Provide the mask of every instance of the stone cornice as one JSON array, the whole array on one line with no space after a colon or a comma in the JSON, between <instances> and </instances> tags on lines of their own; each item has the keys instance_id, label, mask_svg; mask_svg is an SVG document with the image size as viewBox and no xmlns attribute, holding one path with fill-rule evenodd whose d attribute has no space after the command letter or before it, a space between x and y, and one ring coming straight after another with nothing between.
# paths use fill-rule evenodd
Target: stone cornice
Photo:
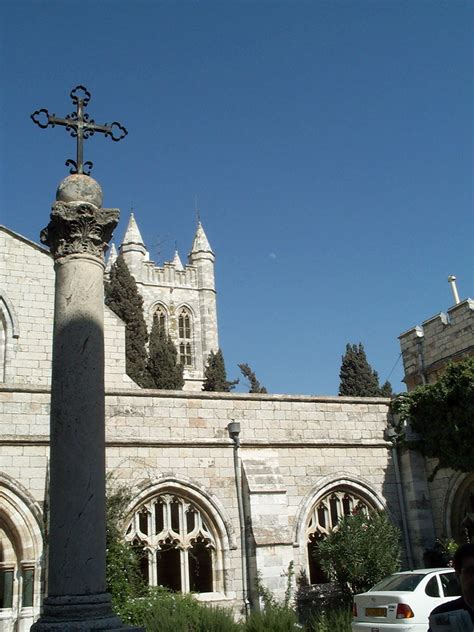
<instances>
[{"instance_id":1,"label":"stone cornice","mask_svg":"<svg viewBox=\"0 0 474 632\"><path fill-rule=\"evenodd\" d=\"M197 392L148 389L124 389L106 389L106 398L112 396L134 397L139 398L176 399L207 400L265 401L278 402L348 404L388 405L391 398L377 397L316 396L304 395L232 393L201 391ZM50 387L14 384L1 384L0 392L41 393L50 394Z\"/></svg>"},{"instance_id":2,"label":"stone cornice","mask_svg":"<svg viewBox=\"0 0 474 632\"><path fill-rule=\"evenodd\" d=\"M384 440L377 439L355 440L328 439L314 440L272 440L251 438L242 442L241 448L257 448L261 449L268 448L354 448L391 448L392 444ZM141 447L163 448L182 447L190 447L205 448L214 447L218 448L227 447L232 448L234 444L231 439L227 438L218 439L214 438L206 439L201 438L185 439L165 439L107 438L105 447ZM34 445L49 446L49 437L44 435L5 435L0 438L0 445Z\"/></svg>"}]
</instances>

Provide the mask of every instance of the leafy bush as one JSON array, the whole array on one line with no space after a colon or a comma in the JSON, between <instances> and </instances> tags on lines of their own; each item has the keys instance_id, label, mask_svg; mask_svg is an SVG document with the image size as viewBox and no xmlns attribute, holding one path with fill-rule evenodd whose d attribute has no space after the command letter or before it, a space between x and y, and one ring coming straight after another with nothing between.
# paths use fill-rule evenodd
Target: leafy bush
<instances>
[{"instance_id":1,"label":"leafy bush","mask_svg":"<svg viewBox=\"0 0 474 632\"><path fill-rule=\"evenodd\" d=\"M130 599L124 603L119 613L124 624L144 626L147 632L239 632L242 626L234 621L233 613L229 610L205 605L199 602L190 594L173 593L164 588L151 588L145 597Z\"/></svg>"},{"instance_id":2,"label":"leafy bush","mask_svg":"<svg viewBox=\"0 0 474 632\"><path fill-rule=\"evenodd\" d=\"M309 631L314 632L351 632L352 610L346 607L333 610L327 610L315 616L309 623Z\"/></svg>"},{"instance_id":3,"label":"leafy bush","mask_svg":"<svg viewBox=\"0 0 474 632\"><path fill-rule=\"evenodd\" d=\"M433 478L438 468L447 467L465 472L474 472L474 452L472 448L472 437L474 433L474 358L471 357L459 362L453 362L448 365L445 372L436 383L418 387L412 391L398 396L391 404L392 411L398 415L402 426L398 429L403 430L404 424L411 424L412 429L419 435L420 441L409 445L419 450L426 456L438 458L439 464L432 476Z\"/></svg>"},{"instance_id":4,"label":"leafy bush","mask_svg":"<svg viewBox=\"0 0 474 632\"><path fill-rule=\"evenodd\" d=\"M293 632L298 629L296 613L291 608L283 605L273 605L260 612L252 612L246 622L244 628L245 632Z\"/></svg>"},{"instance_id":5,"label":"leafy bush","mask_svg":"<svg viewBox=\"0 0 474 632\"><path fill-rule=\"evenodd\" d=\"M400 569L400 530L392 524L384 512L371 511L368 516L361 512L343 518L338 525L326 538L318 542L317 546L318 558L324 571L330 579L338 583L341 588L348 590L352 594L365 591L386 576Z\"/></svg>"}]
</instances>

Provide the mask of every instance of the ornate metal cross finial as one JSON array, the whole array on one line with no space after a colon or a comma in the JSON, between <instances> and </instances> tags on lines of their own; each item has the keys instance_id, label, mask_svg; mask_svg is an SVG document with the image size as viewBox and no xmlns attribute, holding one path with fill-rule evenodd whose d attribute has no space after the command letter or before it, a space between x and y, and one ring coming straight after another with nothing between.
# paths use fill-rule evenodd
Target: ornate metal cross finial
<instances>
[{"instance_id":1,"label":"ornate metal cross finial","mask_svg":"<svg viewBox=\"0 0 474 632\"><path fill-rule=\"evenodd\" d=\"M66 166L71 166L70 173L75 173L89 175L94 163L90 161L83 162L83 141L91 136L96 132L100 132L109 137L116 142L124 138L128 133L124 127L115 121L111 124L97 125L84 110L87 106L91 97L90 93L84 86L78 85L71 91L70 96L73 102L76 106L76 112L73 112L65 118L59 118L54 114L50 114L47 109L41 109L34 112L31 116L31 118L35 124L44 129L50 126L54 127L57 125L65 126L68 132L77 139L76 161L69 159L65 162Z\"/></svg>"}]
</instances>

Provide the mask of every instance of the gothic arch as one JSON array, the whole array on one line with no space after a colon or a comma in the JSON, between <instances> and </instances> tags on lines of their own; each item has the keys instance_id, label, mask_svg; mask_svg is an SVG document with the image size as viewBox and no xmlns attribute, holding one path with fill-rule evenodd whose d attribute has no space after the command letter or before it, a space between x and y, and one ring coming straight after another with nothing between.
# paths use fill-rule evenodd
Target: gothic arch
<instances>
[{"instance_id":1,"label":"gothic arch","mask_svg":"<svg viewBox=\"0 0 474 632\"><path fill-rule=\"evenodd\" d=\"M443 505L443 513L445 517L445 532L447 536L455 539L458 543L465 542L467 537L472 543L474 540L474 473L455 473L451 479L445 498Z\"/></svg>"},{"instance_id":2,"label":"gothic arch","mask_svg":"<svg viewBox=\"0 0 474 632\"><path fill-rule=\"evenodd\" d=\"M145 485L129 507L124 525L126 539L140 550L143 574L151 585L161 584L183 592L214 593L220 595L227 593L226 579L229 551L236 548L236 539L229 519L221 503L202 487L190 481L171 475L153 484Z\"/></svg>"},{"instance_id":3,"label":"gothic arch","mask_svg":"<svg viewBox=\"0 0 474 632\"><path fill-rule=\"evenodd\" d=\"M302 566L306 571L311 583L321 583L326 581L318 562L315 561L313 549L317 540L330 531L341 517L358 510L365 511L372 509L377 509L381 510L386 508L383 500L373 489L368 481L350 474L341 473L337 476L325 477L315 485L302 502L296 516L293 536L294 546L300 547L300 558Z\"/></svg>"},{"instance_id":4,"label":"gothic arch","mask_svg":"<svg viewBox=\"0 0 474 632\"><path fill-rule=\"evenodd\" d=\"M194 309L187 303L181 303L183 304L179 304L176 308L176 313L178 313L183 309L187 311L191 316L194 322L195 317L196 317Z\"/></svg>"},{"instance_id":5,"label":"gothic arch","mask_svg":"<svg viewBox=\"0 0 474 632\"><path fill-rule=\"evenodd\" d=\"M8 374L8 364L9 356L12 350L12 345L15 340L19 338L19 322L12 303L4 291L0 289L0 382L5 382Z\"/></svg>"},{"instance_id":6,"label":"gothic arch","mask_svg":"<svg viewBox=\"0 0 474 632\"><path fill-rule=\"evenodd\" d=\"M315 504L334 489L339 488L350 489L368 501L376 509L383 510L387 509L384 499L377 493L373 489L369 481L360 476L355 476L352 474L341 473L336 476L327 476L318 481L306 496L297 511L293 535L294 545L299 546L304 532L309 513Z\"/></svg>"},{"instance_id":7,"label":"gothic arch","mask_svg":"<svg viewBox=\"0 0 474 632\"><path fill-rule=\"evenodd\" d=\"M164 323L166 331L170 330L169 329L169 321L170 315L168 307L161 301L156 301L151 305L149 313L150 315L150 329L153 322L154 315L158 311L162 315L164 319Z\"/></svg>"},{"instance_id":8,"label":"gothic arch","mask_svg":"<svg viewBox=\"0 0 474 632\"><path fill-rule=\"evenodd\" d=\"M0 571L3 575L3 584L9 584L9 601L3 603L2 614L13 619L17 617L27 623L32 623L34 618L39 612L41 593L43 542L43 531L41 513L39 506L26 489L9 476L0 473L0 529L2 545L0 549Z\"/></svg>"},{"instance_id":9,"label":"gothic arch","mask_svg":"<svg viewBox=\"0 0 474 632\"><path fill-rule=\"evenodd\" d=\"M194 343L195 333L195 319L194 312L188 304L184 303L176 308L177 340L177 347L179 362L186 368L192 368L195 363L195 347Z\"/></svg>"}]
</instances>

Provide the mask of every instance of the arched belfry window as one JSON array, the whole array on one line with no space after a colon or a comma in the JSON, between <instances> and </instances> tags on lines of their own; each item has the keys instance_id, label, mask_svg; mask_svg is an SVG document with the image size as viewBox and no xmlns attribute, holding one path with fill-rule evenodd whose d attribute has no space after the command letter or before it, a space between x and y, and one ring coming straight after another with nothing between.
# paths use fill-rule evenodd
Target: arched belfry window
<instances>
[{"instance_id":1,"label":"arched belfry window","mask_svg":"<svg viewBox=\"0 0 474 632\"><path fill-rule=\"evenodd\" d=\"M189 500L170 492L157 495L141 504L135 511L126 532L126 538L136 550L139 557L142 575L149 585L154 586L160 585L175 591L204 593L217 591L215 572L218 543L209 519L198 506Z\"/></svg>"},{"instance_id":2,"label":"arched belfry window","mask_svg":"<svg viewBox=\"0 0 474 632\"><path fill-rule=\"evenodd\" d=\"M375 507L367 500L355 491L348 488L339 487L331 490L317 501L310 512L306 530L306 536L308 560L309 578L311 584L327 583L328 579L321 567L317 555L317 542L326 537L332 530L336 529L339 522L343 517L355 514L360 512L366 514Z\"/></svg>"},{"instance_id":3,"label":"arched belfry window","mask_svg":"<svg viewBox=\"0 0 474 632\"><path fill-rule=\"evenodd\" d=\"M167 318L167 314L166 310L163 305L158 304L155 308L154 311L154 316L156 316L158 320L160 328L165 329L163 330L167 331L168 325Z\"/></svg>"},{"instance_id":4,"label":"arched belfry window","mask_svg":"<svg viewBox=\"0 0 474 632\"><path fill-rule=\"evenodd\" d=\"M178 342L179 362L185 367L192 366L193 362L192 345L192 318L188 309L184 307L179 311L178 318Z\"/></svg>"}]
</instances>

